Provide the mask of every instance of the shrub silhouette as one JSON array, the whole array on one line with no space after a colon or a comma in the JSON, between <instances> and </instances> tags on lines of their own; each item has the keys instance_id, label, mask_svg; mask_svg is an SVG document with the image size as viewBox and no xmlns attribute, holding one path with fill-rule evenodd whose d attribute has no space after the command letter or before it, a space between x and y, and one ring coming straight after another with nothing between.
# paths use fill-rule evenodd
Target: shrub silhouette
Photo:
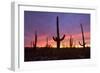
<instances>
[{"instance_id":1,"label":"shrub silhouette","mask_svg":"<svg viewBox=\"0 0 100 73\"><path fill-rule=\"evenodd\" d=\"M82 36L82 43L79 42L80 45L83 46L84 49L86 44L84 36L84 32L82 24L80 24Z\"/></svg>"},{"instance_id":2,"label":"shrub silhouette","mask_svg":"<svg viewBox=\"0 0 100 73\"><path fill-rule=\"evenodd\" d=\"M57 48L60 48L60 43L63 39L64 41L65 36L64 34L62 38L60 38L59 27L59 19L57 15L57 25L56 23L57 27L57 36L55 38L53 35L53 39L57 44Z\"/></svg>"},{"instance_id":3,"label":"shrub silhouette","mask_svg":"<svg viewBox=\"0 0 100 73\"><path fill-rule=\"evenodd\" d=\"M46 39L46 44L45 48L52 48L52 47L49 42L48 37Z\"/></svg>"}]
</instances>

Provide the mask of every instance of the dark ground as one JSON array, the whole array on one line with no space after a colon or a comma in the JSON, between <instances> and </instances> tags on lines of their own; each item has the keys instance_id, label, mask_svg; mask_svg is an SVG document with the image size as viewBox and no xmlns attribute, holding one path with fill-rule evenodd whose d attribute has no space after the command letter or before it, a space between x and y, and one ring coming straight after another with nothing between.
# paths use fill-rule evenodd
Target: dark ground
<instances>
[{"instance_id":1,"label":"dark ground","mask_svg":"<svg viewBox=\"0 0 100 73\"><path fill-rule=\"evenodd\" d=\"M90 47L84 48L59 48L61 49L55 48L30 48L26 47L24 51L24 60L25 62L32 61L40 61L55 60L60 60L75 59L89 59L90 57Z\"/></svg>"}]
</instances>

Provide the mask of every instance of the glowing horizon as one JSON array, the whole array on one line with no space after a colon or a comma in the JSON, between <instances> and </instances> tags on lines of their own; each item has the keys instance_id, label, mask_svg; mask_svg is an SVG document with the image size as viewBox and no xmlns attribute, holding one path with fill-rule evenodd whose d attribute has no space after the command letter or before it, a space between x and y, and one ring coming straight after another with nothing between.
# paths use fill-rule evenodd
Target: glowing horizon
<instances>
[{"instance_id":1,"label":"glowing horizon","mask_svg":"<svg viewBox=\"0 0 100 73\"><path fill-rule=\"evenodd\" d=\"M82 42L81 32L80 34L76 34L72 35L73 39L73 43L74 41L73 46L74 47L82 47L79 45L79 41ZM38 47L45 47L47 42L46 41L47 36L45 35L39 37L38 35L37 46ZM69 47L69 35L67 33L65 38L61 43L61 48L64 47ZM86 32L84 33L87 45L85 45L90 47L90 39L89 41L90 37L89 38L90 34L89 32ZM56 42L51 38L53 37L49 38L48 39L48 44L55 48L56 46ZM30 38L30 43L24 47L32 47L31 43L31 39ZM34 37L33 40L34 42Z\"/></svg>"},{"instance_id":2,"label":"glowing horizon","mask_svg":"<svg viewBox=\"0 0 100 73\"><path fill-rule=\"evenodd\" d=\"M60 37L61 37L65 34L66 36L64 40L62 41L60 45L61 45L61 49L63 47L69 47L69 35L72 35L74 42L74 46L77 47L82 47L79 45L79 41L82 42L82 36L81 31L80 24L83 24L84 33L85 37L85 40L87 44L88 45L85 45L90 47L90 14L74 13L62 13L46 12L39 12L29 11L25 11L24 14L24 33L25 31L24 36L24 47L31 47L32 45L31 46L31 41L34 41L34 34L36 30L37 32L37 39L38 37L37 43L37 47L45 47L46 45L46 39L48 36L48 44L52 46L52 47L56 47L56 42L51 38L54 36L56 36L56 17L59 16L59 21Z\"/></svg>"}]
</instances>

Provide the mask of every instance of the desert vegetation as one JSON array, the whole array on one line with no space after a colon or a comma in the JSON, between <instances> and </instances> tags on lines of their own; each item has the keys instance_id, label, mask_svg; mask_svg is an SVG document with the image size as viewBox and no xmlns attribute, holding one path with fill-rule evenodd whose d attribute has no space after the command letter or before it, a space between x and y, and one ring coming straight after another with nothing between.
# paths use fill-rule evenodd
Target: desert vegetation
<instances>
[{"instance_id":1,"label":"desert vegetation","mask_svg":"<svg viewBox=\"0 0 100 73\"><path fill-rule=\"evenodd\" d=\"M64 40L65 36L65 33L62 38L60 38L59 27L59 19L57 15L57 25L56 23L57 27L57 36L52 38L54 39L53 40L57 43L57 47L59 50L60 46L60 42L63 40Z\"/></svg>"},{"instance_id":2,"label":"desert vegetation","mask_svg":"<svg viewBox=\"0 0 100 73\"><path fill-rule=\"evenodd\" d=\"M65 33L64 36L63 34L61 38L60 34L59 19L58 15L56 18L56 34L55 38L54 36L50 36L52 37L52 41L53 39L56 43L56 47L54 47L50 46L49 41L47 36L46 39L46 43L45 47L39 47L37 46L38 42L38 37L37 32L38 30L35 31L34 37L35 37L33 41L33 38L31 42L32 46L30 47L25 47L24 54L24 60L25 62L30 61L40 61L44 60L42 61L47 60L57 60L72 59L85 59L90 58L90 47L86 47L86 43L85 38L83 26L81 23L80 26L81 31L80 29L82 36L82 44L79 40L79 45L83 46L81 47L75 47L74 44L73 35L69 35L70 39L69 37L69 47L60 48L62 47L60 47L61 43L65 38L66 37Z\"/></svg>"},{"instance_id":3,"label":"desert vegetation","mask_svg":"<svg viewBox=\"0 0 100 73\"><path fill-rule=\"evenodd\" d=\"M79 42L80 45L84 47L82 48L85 48L86 42L85 41L83 28L82 24L80 24L82 36L82 44Z\"/></svg>"}]
</instances>

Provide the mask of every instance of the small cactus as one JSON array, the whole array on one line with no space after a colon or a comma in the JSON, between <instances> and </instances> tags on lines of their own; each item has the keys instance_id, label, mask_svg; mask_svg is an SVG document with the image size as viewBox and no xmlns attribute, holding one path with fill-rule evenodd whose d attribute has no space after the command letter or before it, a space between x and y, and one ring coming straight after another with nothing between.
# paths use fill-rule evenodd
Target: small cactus
<instances>
[{"instance_id":1,"label":"small cactus","mask_svg":"<svg viewBox=\"0 0 100 73\"><path fill-rule=\"evenodd\" d=\"M34 48L38 47L37 46L37 31L35 31L35 39L33 43Z\"/></svg>"},{"instance_id":2,"label":"small cactus","mask_svg":"<svg viewBox=\"0 0 100 73\"><path fill-rule=\"evenodd\" d=\"M64 41L65 36L64 34L62 38L60 38L59 29L59 19L57 15L57 36L55 37L53 37L53 39L57 44L57 48L60 48L60 43L63 39Z\"/></svg>"},{"instance_id":3,"label":"small cactus","mask_svg":"<svg viewBox=\"0 0 100 73\"><path fill-rule=\"evenodd\" d=\"M48 44L48 36L46 39L46 47L50 46Z\"/></svg>"},{"instance_id":4,"label":"small cactus","mask_svg":"<svg viewBox=\"0 0 100 73\"><path fill-rule=\"evenodd\" d=\"M82 43L79 42L80 45L83 46L84 49L86 44L84 36L84 32L82 24L80 24L82 36Z\"/></svg>"},{"instance_id":5,"label":"small cactus","mask_svg":"<svg viewBox=\"0 0 100 73\"><path fill-rule=\"evenodd\" d=\"M71 34L70 36L69 43L71 49L73 46L73 39Z\"/></svg>"},{"instance_id":6,"label":"small cactus","mask_svg":"<svg viewBox=\"0 0 100 73\"><path fill-rule=\"evenodd\" d=\"M33 49L34 45L34 41L31 41L31 46Z\"/></svg>"}]
</instances>

